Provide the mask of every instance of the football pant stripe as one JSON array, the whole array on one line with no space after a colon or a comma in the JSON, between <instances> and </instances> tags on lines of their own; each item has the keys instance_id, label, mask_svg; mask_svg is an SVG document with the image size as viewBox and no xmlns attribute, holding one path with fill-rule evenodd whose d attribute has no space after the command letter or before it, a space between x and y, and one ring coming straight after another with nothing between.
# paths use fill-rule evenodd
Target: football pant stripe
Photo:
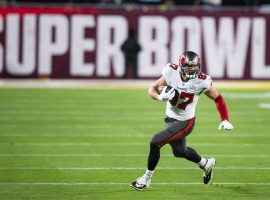
<instances>
[{"instance_id":1,"label":"football pant stripe","mask_svg":"<svg viewBox=\"0 0 270 200\"><path fill-rule=\"evenodd\" d=\"M158 145L159 147L160 148L166 144L171 142L177 139L181 136L183 135L192 128L195 118L194 118L190 119L190 120L187 126L182 130L176 134L174 135L170 138L163 142Z\"/></svg>"}]
</instances>

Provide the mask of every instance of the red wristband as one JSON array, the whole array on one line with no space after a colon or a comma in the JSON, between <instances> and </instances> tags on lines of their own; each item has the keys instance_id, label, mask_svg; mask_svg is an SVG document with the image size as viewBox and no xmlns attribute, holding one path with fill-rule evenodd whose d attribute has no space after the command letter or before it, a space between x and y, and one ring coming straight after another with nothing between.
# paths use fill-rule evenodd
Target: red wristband
<instances>
[{"instance_id":1,"label":"red wristband","mask_svg":"<svg viewBox=\"0 0 270 200\"><path fill-rule=\"evenodd\" d=\"M219 96L215 99L215 103L218 111L220 115L222 121L227 120L229 120L228 112L226 104L222 96L221 95L217 95Z\"/></svg>"}]
</instances>

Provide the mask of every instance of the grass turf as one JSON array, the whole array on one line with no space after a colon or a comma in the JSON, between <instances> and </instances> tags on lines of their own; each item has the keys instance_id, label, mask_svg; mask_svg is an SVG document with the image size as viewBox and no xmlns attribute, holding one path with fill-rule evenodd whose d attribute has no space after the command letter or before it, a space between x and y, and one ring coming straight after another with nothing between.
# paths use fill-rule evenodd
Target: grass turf
<instances>
[{"instance_id":1,"label":"grass turf","mask_svg":"<svg viewBox=\"0 0 270 200\"><path fill-rule=\"evenodd\" d=\"M0 199L132 199L245 199L269 199L270 191L270 136L269 132L270 128L269 91L235 91L225 90L221 91L226 100L229 109L230 119L236 129L230 132L218 131L217 127L220 121L218 113L213 102L206 97L202 96L197 107L196 124L194 131L188 138L188 144L196 149L201 155L214 156L217 160L212 184L206 186L202 184L202 173L196 165L183 159L177 159L172 156L169 146L162 148L161 159L154 176L151 187L147 190L138 192L129 187L129 183L143 174L146 166L149 142L152 135L163 129L164 125L163 121L165 108L165 104L154 101L147 97L146 90L140 89L43 89L9 89L1 88L0 94Z\"/></svg>"}]
</instances>

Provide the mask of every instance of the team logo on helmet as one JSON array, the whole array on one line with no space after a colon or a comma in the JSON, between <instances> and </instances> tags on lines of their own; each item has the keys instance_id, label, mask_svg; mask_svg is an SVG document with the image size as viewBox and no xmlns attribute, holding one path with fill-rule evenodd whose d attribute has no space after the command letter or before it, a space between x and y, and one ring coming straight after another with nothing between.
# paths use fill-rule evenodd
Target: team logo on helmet
<instances>
[{"instance_id":1,"label":"team logo on helmet","mask_svg":"<svg viewBox=\"0 0 270 200\"><path fill-rule=\"evenodd\" d=\"M180 63L181 65L186 61L186 57L182 55L181 55L180 59Z\"/></svg>"}]
</instances>

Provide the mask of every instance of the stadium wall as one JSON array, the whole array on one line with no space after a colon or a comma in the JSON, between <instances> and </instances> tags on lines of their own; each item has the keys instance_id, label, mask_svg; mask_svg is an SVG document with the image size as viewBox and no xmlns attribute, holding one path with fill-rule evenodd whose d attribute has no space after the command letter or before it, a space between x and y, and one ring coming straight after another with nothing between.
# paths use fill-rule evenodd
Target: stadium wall
<instances>
[{"instance_id":1,"label":"stadium wall","mask_svg":"<svg viewBox=\"0 0 270 200\"><path fill-rule=\"evenodd\" d=\"M142 48L138 58L138 76L142 79L155 78L159 77L163 67L168 62L178 63L178 57L184 50L192 50L198 52L202 59L202 70L216 79L235 80L243 79L248 80L270 80L270 14L261 13L256 10L216 10L191 9L187 10L177 9L168 11L155 9L146 10L140 9L118 9L70 7L52 7L48 8L40 7L6 7L0 9L0 78L39 78L62 79L76 78L81 79L121 79L125 72L125 66L124 57L120 49L121 44L127 37L129 29L134 29L137 34L138 40Z\"/></svg>"}]
</instances>

